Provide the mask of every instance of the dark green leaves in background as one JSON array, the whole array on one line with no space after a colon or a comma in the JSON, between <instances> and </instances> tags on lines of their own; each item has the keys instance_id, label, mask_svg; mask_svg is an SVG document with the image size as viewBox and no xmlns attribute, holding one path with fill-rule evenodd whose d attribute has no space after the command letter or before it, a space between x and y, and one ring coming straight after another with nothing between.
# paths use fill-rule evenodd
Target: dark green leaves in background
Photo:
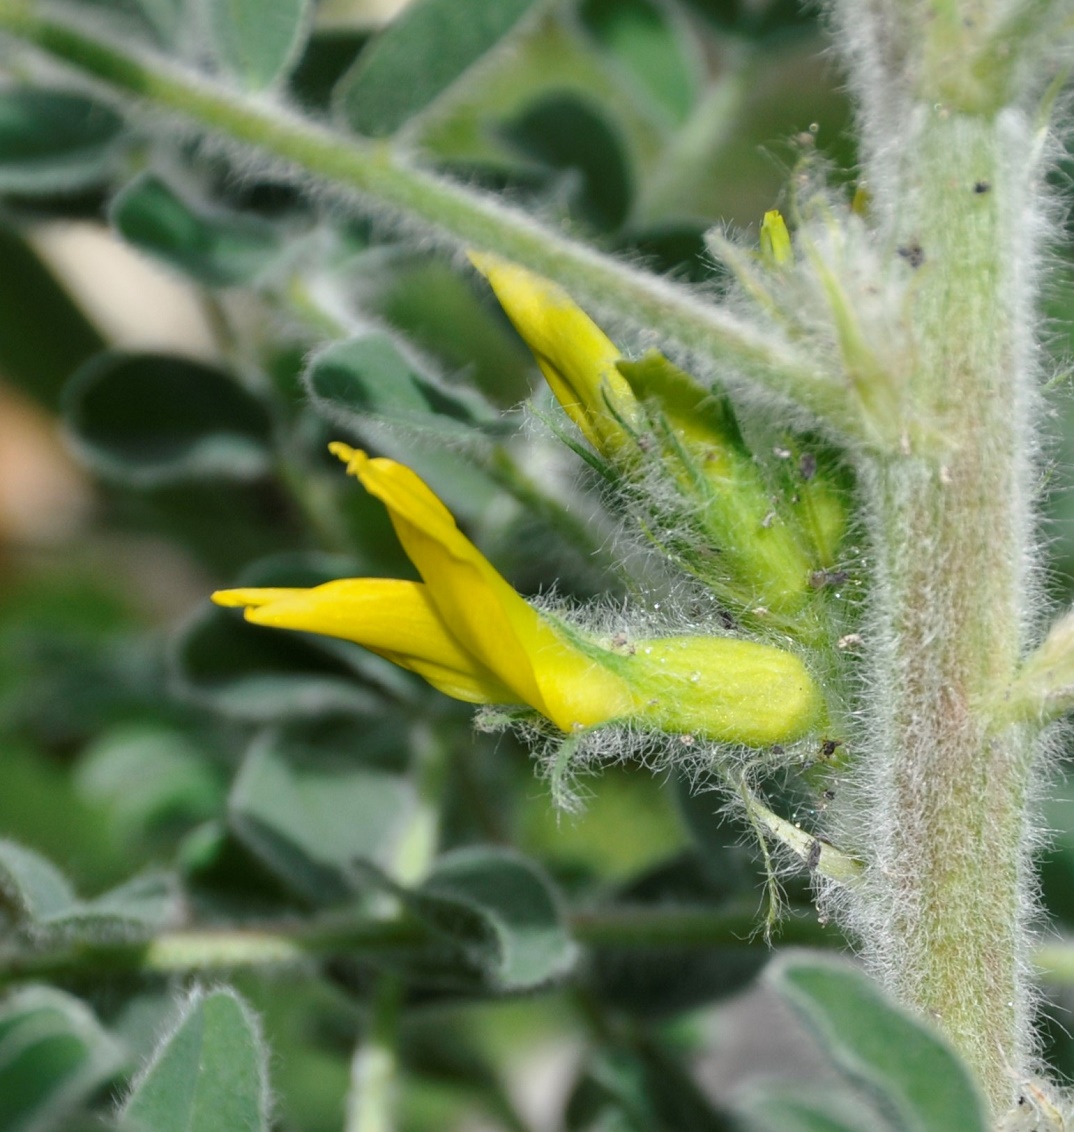
<instances>
[{"instance_id":1,"label":"dark green leaves in background","mask_svg":"<svg viewBox=\"0 0 1074 1132\"><path fill-rule=\"evenodd\" d=\"M548 167L553 176L561 179L557 186L553 180L550 191L566 198L568 213L598 231L619 229L627 219L633 196L632 174L624 145L616 130L596 108L577 96L552 94L534 103L503 127L503 135L521 154Z\"/></svg>"},{"instance_id":2,"label":"dark green leaves in background","mask_svg":"<svg viewBox=\"0 0 1074 1132\"><path fill-rule=\"evenodd\" d=\"M111 107L83 96L52 90L0 89L0 193L67 192L105 181L116 172L123 135L123 121Z\"/></svg>"},{"instance_id":3,"label":"dark green leaves in background","mask_svg":"<svg viewBox=\"0 0 1074 1132\"><path fill-rule=\"evenodd\" d=\"M97 1091L117 1079L129 1064L127 1052L108 1034L84 1003L63 991L45 986L31 985L11 991L0 1003L0 1126L7 1132L40 1132L44 1129L66 1127L73 1112Z\"/></svg>"},{"instance_id":4,"label":"dark green leaves in background","mask_svg":"<svg viewBox=\"0 0 1074 1132\"><path fill-rule=\"evenodd\" d=\"M83 457L104 477L145 487L196 479L230 479L242 481L264 477L270 466L269 417L259 403L228 376L202 364L170 356L104 354L80 369L66 388L64 418Z\"/></svg>"},{"instance_id":5,"label":"dark green leaves in background","mask_svg":"<svg viewBox=\"0 0 1074 1132\"><path fill-rule=\"evenodd\" d=\"M282 234L275 227L259 218L196 207L187 203L158 176L147 174L130 183L113 202L112 222L121 236L131 244L191 278L209 286L235 286L253 282L276 261L281 252Z\"/></svg>"},{"instance_id":6,"label":"dark green leaves in background","mask_svg":"<svg viewBox=\"0 0 1074 1132\"><path fill-rule=\"evenodd\" d=\"M681 15L671 8L649 0L584 0L579 7L579 16L589 31L605 49L614 55L632 76L675 121L684 121L694 104L702 78L702 67L695 41L689 34Z\"/></svg>"},{"instance_id":7,"label":"dark green leaves in background","mask_svg":"<svg viewBox=\"0 0 1074 1132\"><path fill-rule=\"evenodd\" d=\"M339 115L353 131L373 137L388 137L429 104L502 39L532 9L538 6L538 0L416 0L365 50L354 69L337 88L336 104Z\"/></svg>"},{"instance_id":8,"label":"dark green leaves in background","mask_svg":"<svg viewBox=\"0 0 1074 1132\"><path fill-rule=\"evenodd\" d=\"M178 921L179 909L175 885L167 875L151 874L135 877L114 889L89 901L78 898L69 880L50 862L32 850L9 841L0 841L0 925L6 921L9 929L32 943L42 945L81 939L97 943L142 940Z\"/></svg>"},{"instance_id":9,"label":"dark green leaves in background","mask_svg":"<svg viewBox=\"0 0 1074 1132\"><path fill-rule=\"evenodd\" d=\"M0 224L0 260L5 268L0 273L0 369L6 381L48 409L55 410L59 402L60 392L71 373L104 346L101 336L28 244L14 231Z\"/></svg>"},{"instance_id":10,"label":"dark green leaves in background","mask_svg":"<svg viewBox=\"0 0 1074 1132\"><path fill-rule=\"evenodd\" d=\"M313 736L291 737L279 732L265 734L252 745L234 782L229 803L229 822L240 839L303 901L313 905L334 905L354 896L357 889L354 867L368 861L390 869L417 803L411 781L397 770L360 764L352 754L367 736L366 748L384 744L387 735L372 735L373 727L337 728L334 740Z\"/></svg>"},{"instance_id":11,"label":"dark green leaves in background","mask_svg":"<svg viewBox=\"0 0 1074 1132\"><path fill-rule=\"evenodd\" d=\"M447 442L478 443L481 431L492 434L509 432L510 425L475 393L463 385L453 389L420 372L386 334L374 334L334 343L313 357L304 377L312 401L325 417L347 430L360 429L374 419L418 435L431 434Z\"/></svg>"},{"instance_id":12,"label":"dark green leaves in background","mask_svg":"<svg viewBox=\"0 0 1074 1132\"><path fill-rule=\"evenodd\" d=\"M459 988L500 993L530 991L565 977L575 961L576 951L563 922L556 894L544 872L517 854L489 848L459 849L440 858L421 890L403 896L405 905L438 937L448 945L447 960L439 970L420 963L411 970L416 977L441 981Z\"/></svg>"}]
</instances>

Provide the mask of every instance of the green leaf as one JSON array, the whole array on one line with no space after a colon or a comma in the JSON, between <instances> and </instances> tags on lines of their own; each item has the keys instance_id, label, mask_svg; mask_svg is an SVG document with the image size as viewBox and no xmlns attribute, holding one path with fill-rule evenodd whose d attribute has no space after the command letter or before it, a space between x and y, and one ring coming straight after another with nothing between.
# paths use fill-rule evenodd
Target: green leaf
<instances>
[{"instance_id":1,"label":"green leaf","mask_svg":"<svg viewBox=\"0 0 1074 1132\"><path fill-rule=\"evenodd\" d=\"M320 31L315 30L306 43L304 52L292 71L289 79L290 93L303 107L316 112L324 112L330 109L333 90L342 77L354 64L359 54L370 39L370 33L364 30L330 27Z\"/></svg>"},{"instance_id":2,"label":"green leaf","mask_svg":"<svg viewBox=\"0 0 1074 1132\"><path fill-rule=\"evenodd\" d=\"M209 475L148 484L135 477L125 479L107 478L111 487L110 498L125 525L157 537L162 535L197 559L214 577L233 576L248 562L301 545L308 530L281 483L267 478L247 480Z\"/></svg>"},{"instance_id":3,"label":"green leaf","mask_svg":"<svg viewBox=\"0 0 1074 1132\"><path fill-rule=\"evenodd\" d=\"M269 1132L269 1092L266 1049L254 1013L233 990L221 989L208 992L196 992L183 1004L178 1024L155 1052L137 1079L121 1111L124 1130L143 1132Z\"/></svg>"},{"instance_id":4,"label":"green leaf","mask_svg":"<svg viewBox=\"0 0 1074 1132\"><path fill-rule=\"evenodd\" d=\"M437 434L446 439L472 439L476 428L503 432L507 428L479 396L463 388L451 389L425 374L409 361L387 334L375 333L329 345L312 358L303 379L316 408L324 417L344 427L357 428L372 418Z\"/></svg>"},{"instance_id":5,"label":"green leaf","mask_svg":"<svg viewBox=\"0 0 1074 1132\"><path fill-rule=\"evenodd\" d=\"M101 336L29 245L14 231L0 224L0 332L0 370L5 378L51 410L58 406L61 388L75 370L105 346Z\"/></svg>"},{"instance_id":6,"label":"green leaf","mask_svg":"<svg viewBox=\"0 0 1074 1132\"><path fill-rule=\"evenodd\" d=\"M222 67L249 90L262 90L281 78L296 60L304 42L311 18L311 0L200 0L205 12L212 46Z\"/></svg>"},{"instance_id":7,"label":"green leaf","mask_svg":"<svg viewBox=\"0 0 1074 1132\"><path fill-rule=\"evenodd\" d=\"M71 927L77 929L81 935L100 941L107 939L133 940L147 938L160 929L176 923L181 913L174 879L169 873L151 872L134 878L98 897L82 904L76 917L72 917Z\"/></svg>"},{"instance_id":8,"label":"green leaf","mask_svg":"<svg viewBox=\"0 0 1074 1132\"><path fill-rule=\"evenodd\" d=\"M65 914L75 907L77 900L74 888L63 874L48 860L32 850L13 842L0 840L0 897L18 921L39 922Z\"/></svg>"},{"instance_id":9,"label":"green leaf","mask_svg":"<svg viewBox=\"0 0 1074 1132\"><path fill-rule=\"evenodd\" d=\"M122 723L100 735L82 754L74 777L80 794L109 813L115 833L126 843L171 839L179 831L211 817L223 807L223 786L200 747L180 730L160 726Z\"/></svg>"},{"instance_id":10,"label":"green leaf","mask_svg":"<svg viewBox=\"0 0 1074 1132\"><path fill-rule=\"evenodd\" d=\"M42 1132L70 1125L64 1121L83 1101L117 1075L126 1061L118 1044L104 1030L83 1002L61 991L43 986L29 986L11 992L0 1006L0 1127L7 1132Z\"/></svg>"},{"instance_id":11,"label":"green leaf","mask_svg":"<svg viewBox=\"0 0 1074 1132\"><path fill-rule=\"evenodd\" d=\"M700 64L690 38L672 17L669 8L649 0L583 0L579 13L588 30L654 98L679 123L685 118L695 100L700 78Z\"/></svg>"},{"instance_id":12,"label":"green leaf","mask_svg":"<svg viewBox=\"0 0 1074 1132\"><path fill-rule=\"evenodd\" d=\"M654 1041L641 1040L634 1048L622 1046L601 1050L591 1060L568 1102L566 1120L567 1132L709 1132L732 1132L731 1120L705 1097L678 1056Z\"/></svg>"},{"instance_id":13,"label":"green leaf","mask_svg":"<svg viewBox=\"0 0 1074 1132\"><path fill-rule=\"evenodd\" d=\"M466 373L468 388L476 389L499 409L513 407L530 394L532 356L496 305L492 303L486 287L479 296L473 280L460 275L449 263L413 252L394 254L389 268L377 272L375 288L363 288L362 304L419 348L423 356L434 358L443 373Z\"/></svg>"},{"instance_id":14,"label":"green leaf","mask_svg":"<svg viewBox=\"0 0 1074 1132\"><path fill-rule=\"evenodd\" d=\"M35 941L75 938L99 941L142 939L177 919L175 884L167 874L148 874L136 877L91 901L80 900L68 880L52 863L34 851L10 841L0 841L0 898L21 934Z\"/></svg>"},{"instance_id":15,"label":"green leaf","mask_svg":"<svg viewBox=\"0 0 1074 1132\"><path fill-rule=\"evenodd\" d=\"M365 49L354 67L338 86L335 99L338 113L355 132L374 137L389 136L443 92L473 64L503 39L536 4L538 0L416 0Z\"/></svg>"},{"instance_id":16,"label":"green leaf","mask_svg":"<svg viewBox=\"0 0 1074 1132\"><path fill-rule=\"evenodd\" d=\"M40 193L70 192L106 181L115 169L121 150L124 122L110 107L84 96L56 91L27 89L0 89L0 192L31 194Z\"/></svg>"},{"instance_id":17,"label":"green leaf","mask_svg":"<svg viewBox=\"0 0 1074 1132\"><path fill-rule=\"evenodd\" d=\"M107 12L113 22L123 29L150 39L160 46L170 46L174 43L186 0L82 0L83 4Z\"/></svg>"},{"instance_id":18,"label":"green leaf","mask_svg":"<svg viewBox=\"0 0 1074 1132\"><path fill-rule=\"evenodd\" d=\"M966 1068L946 1042L925 1023L890 1003L875 983L851 967L804 956L787 956L770 965L766 976L774 988L800 1013L812 1037L827 1049L834 1062L847 1077L869 1091L892 1116L900 1132L987 1132L989 1125L984 1104Z\"/></svg>"},{"instance_id":19,"label":"green leaf","mask_svg":"<svg viewBox=\"0 0 1074 1132\"><path fill-rule=\"evenodd\" d=\"M571 94L551 94L528 106L525 111L502 128L503 134L519 152L548 166L562 176L553 192L568 197L570 215L602 231L613 231L621 227L628 217L633 197L633 178L624 144L616 128L594 103Z\"/></svg>"},{"instance_id":20,"label":"green leaf","mask_svg":"<svg viewBox=\"0 0 1074 1132\"><path fill-rule=\"evenodd\" d=\"M423 887L417 890L395 890L407 908L444 942L443 951L432 950L414 959L405 967L412 978L459 990L499 993L533 990L565 976L576 961L576 949L564 925L556 893L550 881L535 864L513 851L479 847L453 851L439 859Z\"/></svg>"},{"instance_id":21,"label":"green leaf","mask_svg":"<svg viewBox=\"0 0 1074 1132\"><path fill-rule=\"evenodd\" d=\"M662 412L672 421L691 420L711 434L714 445L718 440L727 451L745 460L751 459L751 453L743 438L729 399L714 393L657 351L651 350L635 360L622 360L616 367L639 399L653 404L654 414Z\"/></svg>"},{"instance_id":22,"label":"green leaf","mask_svg":"<svg viewBox=\"0 0 1074 1132\"><path fill-rule=\"evenodd\" d=\"M63 413L78 452L98 474L127 486L149 488L191 480L253 480L266 476L271 468L269 418L261 405L226 374L200 363L169 355L107 353L93 359L76 373L63 394Z\"/></svg>"},{"instance_id":23,"label":"green leaf","mask_svg":"<svg viewBox=\"0 0 1074 1132\"><path fill-rule=\"evenodd\" d=\"M428 482L437 484L445 504L461 519L480 519L497 493L493 477L484 470L496 464L495 438L515 432L516 424L496 414L479 395L463 388L451 388L424 373L404 355L386 334L372 334L331 345L312 359L304 378L315 411L381 453L407 463Z\"/></svg>"},{"instance_id":24,"label":"green leaf","mask_svg":"<svg viewBox=\"0 0 1074 1132\"><path fill-rule=\"evenodd\" d=\"M770 1085L739 1099L735 1109L751 1132L883 1132L891 1132L891 1126L874 1111L867 1108L860 1102L830 1089L822 1093L811 1094L800 1089L791 1090Z\"/></svg>"},{"instance_id":25,"label":"green leaf","mask_svg":"<svg viewBox=\"0 0 1074 1132\"><path fill-rule=\"evenodd\" d=\"M282 242L279 232L271 224L252 216L220 211L213 213L186 202L156 175L147 172L132 181L112 203L111 221L123 238L143 252L160 260L182 273L208 286L227 287L250 283L269 268L279 257Z\"/></svg>"},{"instance_id":26,"label":"green leaf","mask_svg":"<svg viewBox=\"0 0 1074 1132\"><path fill-rule=\"evenodd\" d=\"M396 771L367 765L376 748L398 743L398 726L377 733L373 728L339 728L322 734L320 742L303 741L292 733L270 732L256 740L247 754L231 790L229 824L241 841L307 902L322 905L336 903L354 894L353 868L356 861L367 861L390 867L399 838L416 805L411 781Z\"/></svg>"}]
</instances>

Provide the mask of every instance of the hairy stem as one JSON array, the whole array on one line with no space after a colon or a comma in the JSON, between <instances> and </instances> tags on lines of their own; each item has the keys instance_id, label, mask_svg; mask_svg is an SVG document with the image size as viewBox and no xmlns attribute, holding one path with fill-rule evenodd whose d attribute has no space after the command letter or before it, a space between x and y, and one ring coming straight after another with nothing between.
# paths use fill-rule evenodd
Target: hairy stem
<instances>
[{"instance_id":1,"label":"hairy stem","mask_svg":"<svg viewBox=\"0 0 1074 1132\"><path fill-rule=\"evenodd\" d=\"M904 382L906 427L903 450L864 461L875 545L874 653L870 815L874 860L861 929L873 967L900 997L940 1024L975 1070L997 1113L1006 1109L1031 1060L1031 993L1026 976L1032 892L1027 855L1027 794L1035 747L1034 732L1015 726L996 729L991 720L1014 675L1023 644L1030 596L1032 405L1032 270L1035 138L1023 115L1013 110L979 115L941 104L915 105L909 110L890 199L899 201L887 232L895 246L912 247L919 265L909 304Z\"/></svg>"}]
</instances>

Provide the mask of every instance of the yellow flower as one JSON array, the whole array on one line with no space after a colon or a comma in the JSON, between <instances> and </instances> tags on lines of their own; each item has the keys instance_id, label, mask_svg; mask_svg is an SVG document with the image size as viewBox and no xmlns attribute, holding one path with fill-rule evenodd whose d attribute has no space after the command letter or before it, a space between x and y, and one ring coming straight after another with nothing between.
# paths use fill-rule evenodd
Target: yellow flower
<instances>
[{"instance_id":1,"label":"yellow flower","mask_svg":"<svg viewBox=\"0 0 1074 1132\"><path fill-rule=\"evenodd\" d=\"M444 505L412 470L387 458L371 458L340 443L330 446L370 493L385 503L400 541L426 584L377 579L348 579L305 590L231 590L212 595L219 604L247 606L246 619L258 624L317 632L353 640L422 676L443 692L470 702L527 704L567 731L632 714L635 701L627 684L563 640L543 617L516 592L460 530Z\"/></svg>"},{"instance_id":2,"label":"yellow flower","mask_svg":"<svg viewBox=\"0 0 1074 1132\"><path fill-rule=\"evenodd\" d=\"M728 638L682 637L604 643L541 614L515 591L459 529L443 504L413 471L389 459L372 458L341 443L330 446L371 493L385 503L399 538L424 583L379 578L339 580L309 589L241 589L221 591L212 596L219 605L244 607L246 618L255 624L314 632L351 640L418 674L444 693L470 703L524 703L567 732L618 721L756 746L795 739L816 726L823 710L818 690L799 659L777 648Z\"/></svg>"},{"instance_id":3,"label":"yellow flower","mask_svg":"<svg viewBox=\"0 0 1074 1132\"><path fill-rule=\"evenodd\" d=\"M623 354L561 287L495 255L470 252L469 259L489 282L505 312L530 347L545 378L564 409L595 449L613 455L626 439L623 425L631 426L637 419L640 411L634 393L616 366Z\"/></svg>"}]
</instances>

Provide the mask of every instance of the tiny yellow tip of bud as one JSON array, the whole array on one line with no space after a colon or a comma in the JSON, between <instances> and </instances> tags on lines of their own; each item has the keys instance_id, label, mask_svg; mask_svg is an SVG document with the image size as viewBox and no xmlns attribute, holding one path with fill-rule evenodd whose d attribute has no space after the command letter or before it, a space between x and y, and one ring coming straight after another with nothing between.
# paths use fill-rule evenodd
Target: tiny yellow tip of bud
<instances>
[{"instance_id":1,"label":"tiny yellow tip of bud","mask_svg":"<svg viewBox=\"0 0 1074 1132\"><path fill-rule=\"evenodd\" d=\"M782 266L793 261L793 253L790 236L784 220L780 212L774 209L765 212L760 231L760 245L762 258L768 266Z\"/></svg>"}]
</instances>

